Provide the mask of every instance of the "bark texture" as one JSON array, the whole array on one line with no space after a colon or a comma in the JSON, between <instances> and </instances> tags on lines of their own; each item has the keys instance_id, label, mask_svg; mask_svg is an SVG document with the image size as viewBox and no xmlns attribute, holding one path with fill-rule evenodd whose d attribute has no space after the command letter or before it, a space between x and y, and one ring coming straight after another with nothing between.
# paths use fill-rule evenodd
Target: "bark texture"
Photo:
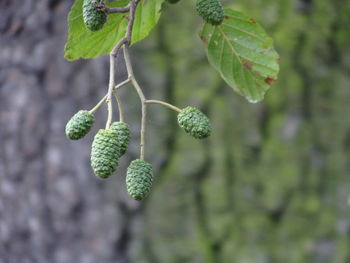
<instances>
[{"instance_id":1,"label":"bark texture","mask_svg":"<svg viewBox=\"0 0 350 263\"><path fill-rule=\"evenodd\" d=\"M0 218L0 263L37 262L129 262L128 256L130 233L133 223L133 213L138 204L126 202L123 172L107 183L94 177L89 162L91 140L98 129L104 126L106 107L97 113L97 122L87 137L77 142L66 140L64 130L67 120L80 109L89 109L107 92L108 66L106 58L90 61L79 61L71 64L63 59L63 49L66 38L66 16L73 1L39 0L18 1L0 1L0 58L0 173L1 177ZM130 157L130 153L120 168L122 172Z\"/></svg>"}]
</instances>

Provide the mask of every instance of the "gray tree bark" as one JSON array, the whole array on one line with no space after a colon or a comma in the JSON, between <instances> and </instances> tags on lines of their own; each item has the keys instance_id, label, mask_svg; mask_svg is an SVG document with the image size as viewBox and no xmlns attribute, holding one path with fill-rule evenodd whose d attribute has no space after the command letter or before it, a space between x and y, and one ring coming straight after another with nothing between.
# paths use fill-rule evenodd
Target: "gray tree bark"
<instances>
[{"instance_id":1,"label":"gray tree bark","mask_svg":"<svg viewBox=\"0 0 350 263\"><path fill-rule=\"evenodd\" d=\"M63 49L66 38L66 16L73 1L42 0L10 1L2 0L0 4L0 144L0 174L1 178L0 215L0 263L51 262L129 262L131 231L137 223L139 205L126 198L123 176L115 177L107 182L94 177L89 164L90 144L94 133L105 124L105 109L97 112L97 122L93 131L81 141L73 142L65 139L64 126L69 117L80 109L90 109L107 91L108 67L106 58L90 61L68 62L63 59ZM132 146L131 153L122 162L120 169L124 173L126 164L137 154L137 148Z\"/></svg>"}]
</instances>

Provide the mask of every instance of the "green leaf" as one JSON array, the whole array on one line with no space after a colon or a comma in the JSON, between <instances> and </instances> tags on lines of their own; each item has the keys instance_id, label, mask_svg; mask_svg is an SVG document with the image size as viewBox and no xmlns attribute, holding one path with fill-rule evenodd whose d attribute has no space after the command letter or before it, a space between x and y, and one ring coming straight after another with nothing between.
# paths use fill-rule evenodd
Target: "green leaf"
<instances>
[{"instance_id":1,"label":"green leaf","mask_svg":"<svg viewBox=\"0 0 350 263\"><path fill-rule=\"evenodd\" d=\"M207 55L210 63L221 75L224 80L237 92L245 97L249 101L255 103L262 100L266 92L274 81L276 81L279 70L279 57L273 46L273 41L265 32L261 26L253 19L237 11L229 9L225 9L225 18L223 23L219 26L213 26L207 23L204 26L200 36L207 49Z\"/></svg>"},{"instance_id":2,"label":"green leaf","mask_svg":"<svg viewBox=\"0 0 350 263\"><path fill-rule=\"evenodd\" d=\"M76 0L74 3L68 16L68 40L65 46L65 59L72 61L81 58L95 58L101 55L110 53L110 52L117 43L125 34L126 28L128 23L126 18L127 14L109 14L107 22L102 29L96 32L89 31L84 25L82 15L82 8L83 0ZM137 6L134 25L133 27L132 44L145 38L157 23L160 17L160 12L161 6L164 0L142 0ZM108 7L119 7L126 6L129 1L125 0L120 0L109 4Z\"/></svg>"}]
</instances>

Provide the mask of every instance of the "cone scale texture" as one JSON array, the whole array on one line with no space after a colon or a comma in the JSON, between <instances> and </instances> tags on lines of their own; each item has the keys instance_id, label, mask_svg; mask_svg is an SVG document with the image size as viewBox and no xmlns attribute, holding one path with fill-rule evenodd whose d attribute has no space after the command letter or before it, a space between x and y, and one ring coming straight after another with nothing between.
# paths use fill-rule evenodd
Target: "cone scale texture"
<instances>
[{"instance_id":1,"label":"cone scale texture","mask_svg":"<svg viewBox=\"0 0 350 263\"><path fill-rule=\"evenodd\" d=\"M97 0L84 0L83 5L83 20L85 25L89 30L93 31L97 31L101 29L107 20L107 15L106 13L95 8L94 4Z\"/></svg>"},{"instance_id":2,"label":"cone scale texture","mask_svg":"<svg viewBox=\"0 0 350 263\"><path fill-rule=\"evenodd\" d=\"M97 134L96 134L92 144L91 157L91 165L95 175L99 177L104 179L109 177L115 171L118 164L118 157L120 153L120 148L116 134L116 132L112 130L108 130L100 129Z\"/></svg>"},{"instance_id":3,"label":"cone scale texture","mask_svg":"<svg viewBox=\"0 0 350 263\"><path fill-rule=\"evenodd\" d=\"M152 187L153 179L152 166L148 163L143 160L137 159L132 161L129 166L127 170L127 174L126 179L127 190L130 196L131 197L136 200L141 200L145 198L149 193Z\"/></svg>"},{"instance_id":4,"label":"cone scale texture","mask_svg":"<svg viewBox=\"0 0 350 263\"><path fill-rule=\"evenodd\" d=\"M124 122L115 122L111 125L110 129L115 131L116 132L118 141L120 145L120 157L125 154L126 150L127 151L130 139L130 130L128 124Z\"/></svg>"},{"instance_id":5,"label":"cone scale texture","mask_svg":"<svg viewBox=\"0 0 350 263\"><path fill-rule=\"evenodd\" d=\"M191 106L184 108L178 115L178 122L181 128L183 128L185 132L198 139L202 139L207 137L210 136L211 130L211 126L208 118L200 111L196 108Z\"/></svg>"},{"instance_id":6,"label":"cone scale texture","mask_svg":"<svg viewBox=\"0 0 350 263\"><path fill-rule=\"evenodd\" d=\"M198 14L207 22L213 25L219 25L223 22L224 16L224 11L222 6L219 0L197 0L196 7Z\"/></svg>"},{"instance_id":7,"label":"cone scale texture","mask_svg":"<svg viewBox=\"0 0 350 263\"><path fill-rule=\"evenodd\" d=\"M86 135L90 130L94 122L94 115L88 111L84 110L80 110L70 119L66 125L65 131L66 133L67 138L71 139L72 140L76 140L80 139Z\"/></svg>"}]
</instances>

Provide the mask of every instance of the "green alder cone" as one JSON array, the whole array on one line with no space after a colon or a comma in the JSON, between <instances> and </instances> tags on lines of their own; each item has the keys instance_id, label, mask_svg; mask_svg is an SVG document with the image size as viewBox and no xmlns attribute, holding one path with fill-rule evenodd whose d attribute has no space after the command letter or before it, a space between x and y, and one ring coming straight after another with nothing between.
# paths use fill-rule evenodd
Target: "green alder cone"
<instances>
[{"instance_id":1,"label":"green alder cone","mask_svg":"<svg viewBox=\"0 0 350 263\"><path fill-rule=\"evenodd\" d=\"M84 110L80 110L70 119L66 125L65 131L66 133L67 138L71 139L72 140L77 140L83 138L90 130L94 122L94 115L88 111Z\"/></svg>"},{"instance_id":2,"label":"green alder cone","mask_svg":"<svg viewBox=\"0 0 350 263\"><path fill-rule=\"evenodd\" d=\"M115 122L111 125L110 129L113 130L117 133L117 137L120 145L120 157L125 154L126 150L127 151L130 139L130 130L128 124L124 122Z\"/></svg>"},{"instance_id":3,"label":"green alder cone","mask_svg":"<svg viewBox=\"0 0 350 263\"><path fill-rule=\"evenodd\" d=\"M87 28L92 31L97 31L101 29L107 20L107 15L106 13L95 8L94 3L97 0L84 0L83 5L83 17L84 23Z\"/></svg>"},{"instance_id":4,"label":"green alder cone","mask_svg":"<svg viewBox=\"0 0 350 263\"><path fill-rule=\"evenodd\" d=\"M181 128L182 128L186 131L185 132L198 139L202 139L207 137L210 136L211 132L211 127L210 122L206 115L205 115L195 107L194 107L189 106L185 108L181 110L181 111L178 115L178 122Z\"/></svg>"},{"instance_id":5,"label":"green alder cone","mask_svg":"<svg viewBox=\"0 0 350 263\"><path fill-rule=\"evenodd\" d=\"M171 4L175 4L179 2L181 0L167 0L167 2Z\"/></svg>"},{"instance_id":6,"label":"green alder cone","mask_svg":"<svg viewBox=\"0 0 350 263\"><path fill-rule=\"evenodd\" d=\"M219 25L223 22L224 16L224 10L219 0L197 0L196 7L198 14L207 22L213 25Z\"/></svg>"},{"instance_id":7,"label":"green alder cone","mask_svg":"<svg viewBox=\"0 0 350 263\"><path fill-rule=\"evenodd\" d=\"M91 165L95 175L99 177L104 179L109 177L115 171L118 164L118 157L120 154L120 148L118 140L115 131L111 130L100 129L97 134L96 134L92 144L91 157Z\"/></svg>"},{"instance_id":8,"label":"green alder cone","mask_svg":"<svg viewBox=\"0 0 350 263\"><path fill-rule=\"evenodd\" d=\"M129 166L127 170L126 182L127 190L131 198L137 200L141 200L145 198L149 193L152 187L153 179L152 166L148 163L141 159L137 159L132 161Z\"/></svg>"}]
</instances>

